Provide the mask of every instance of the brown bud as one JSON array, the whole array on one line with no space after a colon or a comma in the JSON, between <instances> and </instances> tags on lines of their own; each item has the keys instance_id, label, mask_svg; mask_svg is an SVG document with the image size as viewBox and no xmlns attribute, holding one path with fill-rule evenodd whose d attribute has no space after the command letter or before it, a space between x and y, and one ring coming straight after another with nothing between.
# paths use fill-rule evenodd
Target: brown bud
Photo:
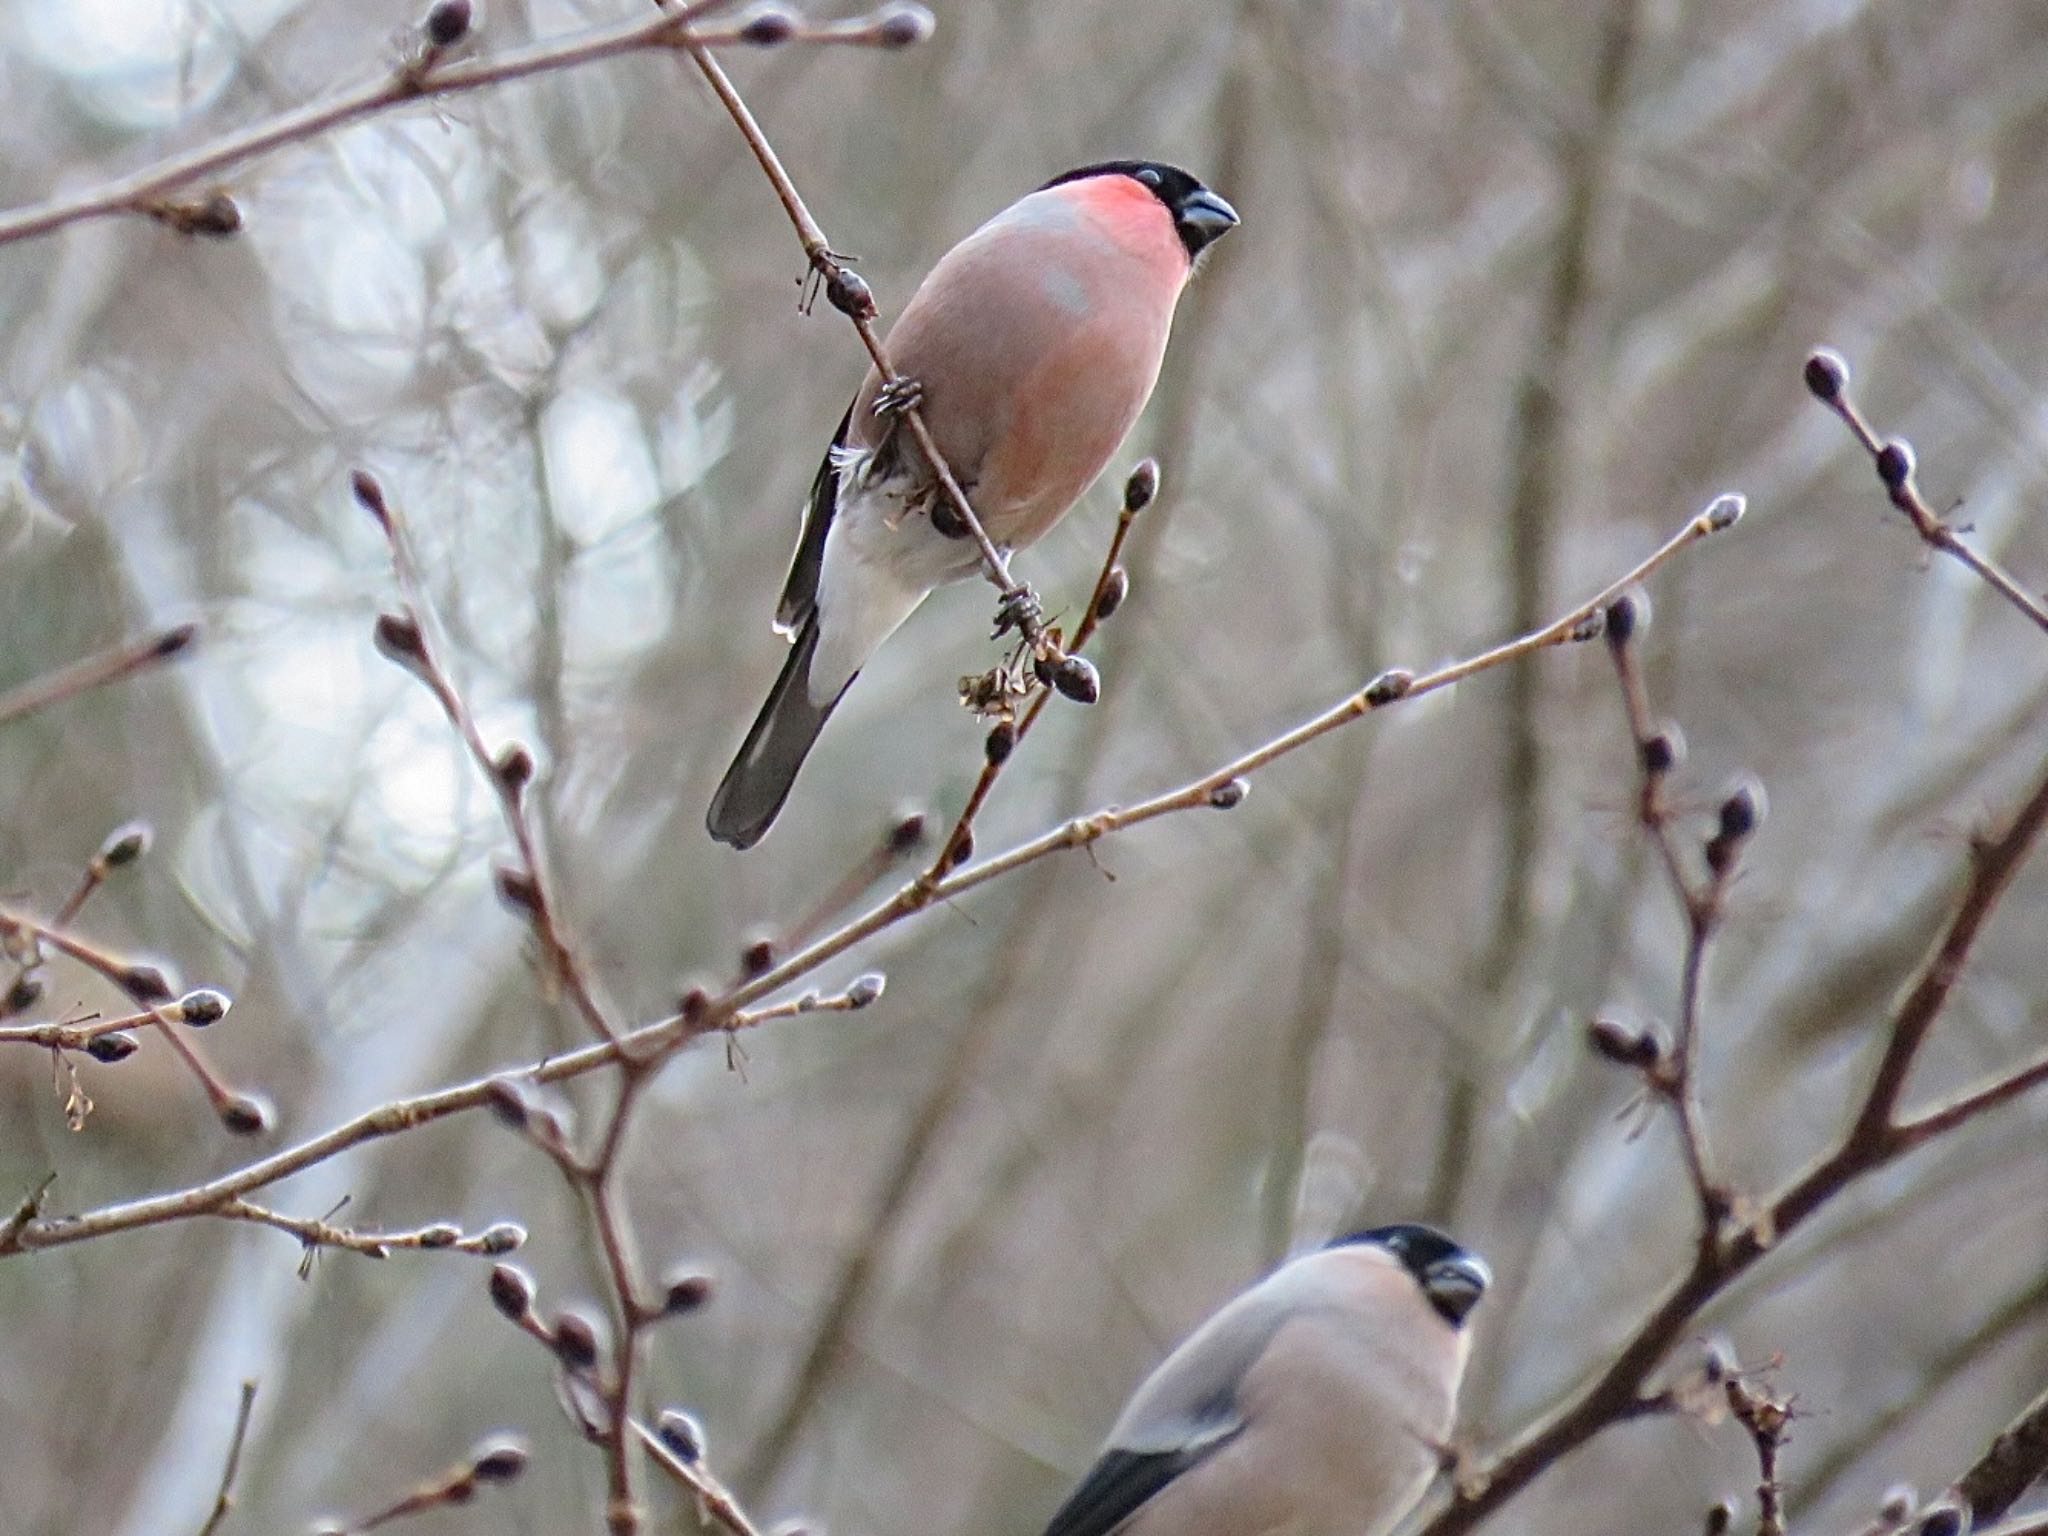
<instances>
[{"instance_id":1,"label":"brown bud","mask_svg":"<svg viewBox=\"0 0 2048 1536\"><path fill-rule=\"evenodd\" d=\"M559 1358L572 1369L588 1370L597 1364L601 1348L601 1328L593 1316L578 1308L565 1308L555 1319L550 1331L554 1348Z\"/></svg>"},{"instance_id":2,"label":"brown bud","mask_svg":"<svg viewBox=\"0 0 2048 1536\"><path fill-rule=\"evenodd\" d=\"M148 851L153 835L150 824L138 821L125 824L111 832L103 842L96 855L96 862L103 871L123 867L138 860Z\"/></svg>"},{"instance_id":3,"label":"brown bud","mask_svg":"<svg viewBox=\"0 0 2048 1536\"><path fill-rule=\"evenodd\" d=\"M740 962L743 974L750 978L757 977L771 970L777 957L772 937L760 936L746 943L742 950Z\"/></svg>"},{"instance_id":4,"label":"brown bud","mask_svg":"<svg viewBox=\"0 0 2048 1536\"><path fill-rule=\"evenodd\" d=\"M417 622L409 615L388 613L379 615L373 627L373 642L380 654L411 671L423 673L426 663L424 638Z\"/></svg>"},{"instance_id":5,"label":"brown bud","mask_svg":"<svg viewBox=\"0 0 2048 1536\"><path fill-rule=\"evenodd\" d=\"M1898 437L1885 442L1876 455L1876 470L1881 481L1891 492L1898 493L1910 482L1916 467L1916 458L1910 443Z\"/></svg>"},{"instance_id":6,"label":"brown bud","mask_svg":"<svg viewBox=\"0 0 2048 1536\"><path fill-rule=\"evenodd\" d=\"M663 1281L662 1313L666 1316L675 1316L698 1310L710 1300L713 1290L711 1277L699 1271L683 1269L671 1272Z\"/></svg>"},{"instance_id":7,"label":"brown bud","mask_svg":"<svg viewBox=\"0 0 2048 1536\"><path fill-rule=\"evenodd\" d=\"M1248 782L1240 777L1233 777L1211 788L1208 794L1208 803L1214 808L1221 810L1231 810L1240 804L1248 792Z\"/></svg>"},{"instance_id":8,"label":"brown bud","mask_svg":"<svg viewBox=\"0 0 2048 1536\"><path fill-rule=\"evenodd\" d=\"M1672 770L1683 757L1683 737L1675 728L1668 727L1654 732L1639 744L1639 756L1642 769L1645 773L1653 776L1665 774Z\"/></svg>"},{"instance_id":9,"label":"brown bud","mask_svg":"<svg viewBox=\"0 0 2048 1536\"><path fill-rule=\"evenodd\" d=\"M882 996L886 983L886 977L878 971L859 975L847 988L845 996L848 1009L856 1011L871 1005Z\"/></svg>"},{"instance_id":10,"label":"brown bud","mask_svg":"<svg viewBox=\"0 0 2048 1536\"><path fill-rule=\"evenodd\" d=\"M1123 501L1124 510L1133 514L1143 511L1156 497L1160 483L1160 467L1156 459L1147 456L1135 466L1126 482Z\"/></svg>"},{"instance_id":11,"label":"brown bud","mask_svg":"<svg viewBox=\"0 0 2048 1536\"><path fill-rule=\"evenodd\" d=\"M1639 592L1627 592L1608 605L1605 616L1605 633L1610 646L1619 649L1626 646L1649 617L1648 599Z\"/></svg>"},{"instance_id":12,"label":"brown bud","mask_svg":"<svg viewBox=\"0 0 2048 1536\"><path fill-rule=\"evenodd\" d=\"M173 995L170 980L163 970L151 964L137 963L122 968L113 976L116 982L132 999L145 1006L155 1006L170 1001Z\"/></svg>"},{"instance_id":13,"label":"brown bud","mask_svg":"<svg viewBox=\"0 0 2048 1536\"><path fill-rule=\"evenodd\" d=\"M778 45L788 41L796 32L800 18L785 7L770 4L761 6L750 12L742 21L737 32L738 40L748 45L766 47Z\"/></svg>"},{"instance_id":14,"label":"brown bud","mask_svg":"<svg viewBox=\"0 0 2048 1536\"><path fill-rule=\"evenodd\" d=\"M490 1078L484 1085L485 1103L495 1117L509 1128L523 1132L528 1128L534 1107L534 1100L530 1089L523 1079L502 1074Z\"/></svg>"},{"instance_id":15,"label":"brown bud","mask_svg":"<svg viewBox=\"0 0 2048 1536\"><path fill-rule=\"evenodd\" d=\"M201 632L201 625L196 622L188 622L171 627L160 634L151 648L151 654L158 659L169 659L178 655L195 643Z\"/></svg>"},{"instance_id":16,"label":"brown bud","mask_svg":"<svg viewBox=\"0 0 2048 1536\"><path fill-rule=\"evenodd\" d=\"M478 1251L484 1254L494 1256L514 1251L524 1245L528 1235L525 1227L513 1222L499 1222L491 1225L478 1235L477 1244Z\"/></svg>"},{"instance_id":17,"label":"brown bud","mask_svg":"<svg viewBox=\"0 0 2048 1536\"><path fill-rule=\"evenodd\" d=\"M381 484L368 470L358 468L352 471L350 479L351 491L356 501L389 532L389 512Z\"/></svg>"},{"instance_id":18,"label":"brown bud","mask_svg":"<svg viewBox=\"0 0 2048 1536\"><path fill-rule=\"evenodd\" d=\"M1742 846L1760 824L1766 811L1766 798L1760 781L1746 780L1730 792L1719 807L1717 827L1705 846L1704 855L1710 870L1717 875L1722 874L1732 865Z\"/></svg>"},{"instance_id":19,"label":"brown bud","mask_svg":"<svg viewBox=\"0 0 2048 1536\"><path fill-rule=\"evenodd\" d=\"M1414 680L1413 674L1403 669L1391 669L1382 673L1368 684L1364 696L1369 706L1381 707L1405 696L1413 686Z\"/></svg>"},{"instance_id":20,"label":"brown bud","mask_svg":"<svg viewBox=\"0 0 2048 1536\"><path fill-rule=\"evenodd\" d=\"M492 1268L488 1282L488 1290L492 1303L500 1313L510 1320L519 1321L530 1314L536 1293L535 1282L525 1270L516 1265L501 1263Z\"/></svg>"},{"instance_id":21,"label":"brown bud","mask_svg":"<svg viewBox=\"0 0 2048 1536\"><path fill-rule=\"evenodd\" d=\"M493 763L493 771L502 786L515 796L528 785L534 776L535 762L531 751L521 743L514 742L509 744L499 752Z\"/></svg>"},{"instance_id":22,"label":"brown bud","mask_svg":"<svg viewBox=\"0 0 2048 1536\"><path fill-rule=\"evenodd\" d=\"M1826 402L1837 401L1849 385L1849 368L1843 357L1837 352L1828 348L1818 348L1806 359L1803 372L1806 386L1815 397Z\"/></svg>"},{"instance_id":23,"label":"brown bud","mask_svg":"<svg viewBox=\"0 0 2048 1536\"><path fill-rule=\"evenodd\" d=\"M1746 512L1746 498L1738 493L1723 493L1711 503L1705 514L1709 529L1716 532L1724 531L1739 522Z\"/></svg>"},{"instance_id":24,"label":"brown bud","mask_svg":"<svg viewBox=\"0 0 2048 1536\"><path fill-rule=\"evenodd\" d=\"M1731 1529L1736 1512L1736 1506L1732 1500L1724 1498L1709 1506L1704 1523L1705 1536L1723 1536Z\"/></svg>"},{"instance_id":25,"label":"brown bud","mask_svg":"<svg viewBox=\"0 0 2048 1536\"><path fill-rule=\"evenodd\" d=\"M1122 605L1129 592L1129 579L1127 571L1120 564L1110 570L1095 604L1094 617L1098 623L1105 621L1114 615Z\"/></svg>"},{"instance_id":26,"label":"brown bud","mask_svg":"<svg viewBox=\"0 0 2048 1536\"><path fill-rule=\"evenodd\" d=\"M828 300L835 309L855 320L870 320L879 312L871 288L854 269L834 263L826 274L825 290Z\"/></svg>"},{"instance_id":27,"label":"brown bud","mask_svg":"<svg viewBox=\"0 0 2048 1536\"><path fill-rule=\"evenodd\" d=\"M188 992L166 1011L174 1014L176 1021L195 1028L208 1027L223 1018L232 1006L232 1000L220 991L210 988L198 988Z\"/></svg>"},{"instance_id":28,"label":"brown bud","mask_svg":"<svg viewBox=\"0 0 2048 1536\"><path fill-rule=\"evenodd\" d=\"M887 851L893 856L901 856L916 850L924 843L927 828L925 815L920 811L910 810L899 814L889 829L885 840Z\"/></svg>"},{"instance_id":29,"label":"brown bud","mask_svg":"<svg viewBox=\"0 0 2048 1536\"><path fill-rule=\"evenodd\" d=\"M1917 1490L1910 1484L1900 1483L1892 1486L1884 1493L1879 1509L1879 1518L1888 1525L1899 1526L1911 1519L1918 1505Z\"/></svg>"},{"instance_id":30,"label":"brown bud","mask_svg":"<svg viewBox=\"0 0 2048 1536\"><path fill-rule=\"evenodd\" d=\"M0 1017L25 1013L39 1001L44 991L42 980L32 975L23 975L14 981L7 991L4 1007L0 1007Z\"/></svg>"},{"instance_id":31,"label":"brown bud","mask_svg":"<svg viewBox=\"0 0 2048 1536\"><path fill-rule=\"evenodd\" d=\"M539 911L539 891L531 875L525 870L509 863L501 862L493 867L494 890L502 904L521 915L530 917Z\"/></svg>"},{"instance_id":32,"label":"brown bud","mask_svg":"<svg viewBox=\"0 0 2048 1536\"><path fill-rule=\"evenodd\" d=\"M98 1062L110 1064L124 1060L140 1047L135 1036L125 1031L112 1031L95 1037L85 1046L88 1054Z\"/></svg>"},{"instance_id":33,"label":"brown bud","mask_svg":"<svg viewBox=\"0 0 2048 1536\"><path fill-rule=\"evenodd\" d=\"M1921 1514L1914 1528L1916 1536L1967 1536L1971 1522L1967 1511L1954 1502L1945 1500L1928 1506Z\"/></svg>"},{"instance_id":34,"label":"brown bud","mask_svg":"<svg viewBox=\"0 0 2048 1536\"><path fill-rule=\"evenodd\" d=\"M435 0L422 22L422 30L430 44L436 49L445 49L459 42L470 32L474 18L472 0Z\"/></svg>"},{"instance_id":35,"label":"brown bud","mask_svg":"<svg viewBox=\"0 0 2048 1536\"><path fill-rule=\"evenodd\" d=\"M523 1441L511 1436L500 1436L485 1442L472 1451L472 1470L478 1481L501 1485L514 1480L524 1472L529 1460L529 1452Z\"/></svg>"},{"instance_id":36,"label":"brown bud","mask_svg":"<svg viewBox=\"0 0 2048 1536\"><path fill-rule=\"evenodd\" d=\"M419 1246L424 1250L435 1250L449 1248L461 1241L463 1236L461 1229L453 1223L434 1223L420 1230L418 1237Z\"/></svg>"},{"instance_id":37,"label":"brown bud","mask_svg":"<svg viewBox=\"0 0 2048 1536\"><path fill-rule=\"evenodd\" d=\"M931 11L923 5L906 0L896 0L876 13L873 24L874 38L879 47L895 49L917 45L929 39L935 29L935 20Z\"/></svg>"},{"instance_id":38,"label":"brown bud","mask_svg":"<svg viewBox=\"0 0 2048 1536\"><path fill-rule=\"evenodd\" d=\"M669 1407L662 1410L657 1419L656 1428L657 1435L663 1445L685 1463L694 1464L703 1459L705 1444L702 1428L693 1417L679 1408Z\"/></svg>"},{"instance_id":39,"label":"brown bud","mask_svg":"<svg viewBox=\"0 0 2048 1536\"><path fill-rule=\"evenodd\" d=\"M957 868L966 863L972 858L975 846L972 828L961 828L955 837L949 853L949 868Z\"/></svg>"},{"instance_id":40,"label":"brown bud","mask_svg":"<svg viewBox=\"0 0 2048 1536\"><path fill-rule=\"evenodd\" d=\"M244 1093L232 1096L219 1107L219 1115L224 1126L232 1134L245 1136L259 1134L268 1130L273 1122L273 1111L265 1101L254 1095Z\"/></svg>"},{"instance_id":41,"label":"brown bud","mask_svg":"<svg viewBox=\"0 0 2048 1536\"><path fill-rule=\"evenodd\" d=\"M1013 721L1005 719L997 722L989 731L984 744L986 761L992 766L999 766L1008 760L1014 749L1018 738L1017 727Z\"/></svg>"},{"instance_id":42,"label":"brown bud","mask_svg":"<svg viewBox=\"0 0 2048 1536\"><path fill-rule=\"evenodd\" d=\"M1066 698L1082 704L1094 704L1100 696L1100 677L1095 667L1084 657L1071 655L1064 658L1054 667L1052 684Z\"/></svg>"},{"instance_id":43,"label":"brown bud","mask_svg":"<svg viewBox=\"0 0 2048 1536\"><path fill-rule=\"evenodd\" d=\"M694 1026L700 1023L709 1011L710 995L702 985L692 987L685 992L679 1001L677 1012L681 1020L686 1024Z\"/></svg>"},{"instance_id":44,"label":"brown bud","mask_svg":"<svg viewBox=\"0 0 2048 1536\"><path fill-rule=\"evenodd\" d=\"M1655 1066L1663 1054L1662 1042L1654 1031L1643 1029L1609 1017L1601 1016L1593 1019L1588 1026L1588 1043L1598 1056L1615 1064L1641 1070Z\"/></svg>"}]
</instances>

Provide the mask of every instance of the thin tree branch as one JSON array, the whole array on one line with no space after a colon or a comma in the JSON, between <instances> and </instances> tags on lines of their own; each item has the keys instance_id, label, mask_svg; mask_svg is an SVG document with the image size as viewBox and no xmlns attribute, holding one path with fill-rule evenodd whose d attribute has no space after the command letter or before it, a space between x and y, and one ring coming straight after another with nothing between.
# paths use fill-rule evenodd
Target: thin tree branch
<instances>
[{"instance_id":1,"label":"thin tree branch","mask_svg":"<svg viewBox=\"0 0 2048 1536\"><path fill-rule=\"evenodd\" d=\"M200 634L200 625L186 622L122 644L70 664L22 684L0 696L0 726L97 687L120 680L162 662L177 658L189 650ZM4 232L4 221L0 221L0 232Z\"/></svg>"},{"instance_id":2,"label":"thin tree branch","mask_svg":"<svg viewBox=\"0 0 2048 1536\"><path fill-rule=\"evenodd\" d=\"M787 1007L748 1010L866 939L939 901L948 900L1065 848L1078 847L1162 816L1217 805L1216 793L1341 726L1400 701L1426 694L1549 648L1596 635L1605 607L1703 538L1733 525L1742 511L1739 497L1722 497L1619 579L1543 628L1422 675L1391 671L1312 718L1180 787L1122 809L1110 806L1071 821L930 885L916 879L873 908L716 999L699 999L680 1013L620 1036L517 1068L511 1075L541 1083L559 1082L615 1063L628 1054L642 1060L664 1056L706 1033L744 1030L768 1016L784 1017ZM497 1073L419 1096L385 1103L310 1139L202 1184L69 1217L30 1213L16 1225L0 1226L0 1258L196 1216L354 1147L495 1102L507 1074Z\"/></svg>"},{"instance_id":3,"label":"thin tree branch","mask_svg":"<svg viewBox=\"0 0 2048 1536\"><path fill-rule=\"evenodd\" d=\"M2039 1062L1926 1118L1938 1120L1938 1131L1920 1131L1893 1118L1899 1092L1919 1048L1959 976L1985 920L2048 822L2048 777L2044 779L2001 833L1974 846L1965 890L1943 934L1888 1025L1884 1054L1854 1117L1834 1147L1759 1206L1753 1220L1718 1243L1698 1246L1690 1265L1595 1379L1462 1479L1449 1502L1421 1528L1421 1536L1463 1536L1577 1448L1607 1428L1635 1415L1653 1373L1702 1308L1853 1183L2048 1077L2048 1062Z\"/></svg>"},{"instance_id":4,"label":"thin tree branch","mask_svg":"<svg viewBox=\"0 0 2048 1536\"><path fill-rule=\"evenodd\" d=\"M258 1382L251 1378L241 1384L240 1397L225 1464L214 1505L197 1536L215 1536L234 1505L233 1491L252 1417L253 1405L258 1388Z\"/></svg>"},{"instance_id":5,"label":"thin tree branch","mask_svg":"<svg viewBox=\"0 0 2048 1536\"><path fill-rule=\"evenodd\" d=\"M496 886L501 899L525 914L546 956L549 969L589 1028L608 1041L616 1041L620 1033L599 1001L591 979L570 940L553 885L544 868L525 798L535 771L533 755L516 741L494 753L484 740L473 713L429 638L432 611L401 511L371 474L358 468L351 477L354 496L384 532L403 601L402 614L381 616L374 627L378 650L419 679L433 695L495 795L518 852L519 868L497 870Z\"/></svg>"},{"instance_id":6,"label":"thin tree branch","mask_svg":"<svg viewBox=\"0 0 2048 1536\"><path fill-rule=\"evenodd\" d=\"M455 95L636 53L748 43L793 43L896 46L894 13L884 12L848 23L812 25L784 17L768 32L746 18L721 29L693 25L733 0L698 0L649 17L474 60L453 60L424 50L382 77L326 99L303 105L79 193L0 213L0 244L35 238L86 220L125 214L143 214L179 224L172 194L284 147L306 141L341 126L428 99ZM205 232L230 233L239 223L229 202L226 222L200 226Z\"/></svg>"},{"instance_id":7,"label":"thin tree branch","mask_svg":"<svg viewBox=\"0 0 2048 1536\"><path fill-rule=\"evenodd\" d=\"M1849 394L1850 373L1846 361L1835 350L1823 348L1811 354L1804 368L1808 389L1844 422L1871 460L1893 506L1908 518L1916 533L1929 547L1954 558L1974 572L2039 627L2048 631L2048 605L1987 557L1972 549L1926 502L1917 485L1915 457L1911 445L1902 438L1880 439Z\"/></svg>"},{"instance_id":8,"label":"thin tree branch","mask_svg":"<svg viewBox=\"0 0 2048 1536\"><path fill-rule=\"evenodd\" d=\"M2048 1474L2048 1391L2043 1392L1999 1435L1978 1462L1958 1480L1953 1491L1970 1508L1973 1524L1980 1528L1998 1521L2042 1477Z\"/></svg>"}]
</instances>

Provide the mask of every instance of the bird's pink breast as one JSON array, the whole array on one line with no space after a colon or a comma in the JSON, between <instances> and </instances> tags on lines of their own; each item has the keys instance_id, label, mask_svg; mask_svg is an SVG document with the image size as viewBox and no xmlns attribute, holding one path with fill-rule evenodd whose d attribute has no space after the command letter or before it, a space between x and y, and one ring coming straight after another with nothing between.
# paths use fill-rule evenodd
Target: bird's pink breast
<instances>
[{"instance_id":1,"label":"bird's pink breast","mask_svg":"<svg viewBox=\"0 0 2048 1536\"><path fill-rule=\"evenodd\" d=\"M924 385L923 414L948 462L971 488L977 510L997 541L1022 548L1047 530L1099 475L1140 414L1154 387L1188 264L1164 205L1126 178L1099 178L1129 186L1131 196L1091 180L1033 194L999 215L948 253L932 271L889 336L888 349L898 371ZM869 411L879 381L871 375L856 406L855 440L872 444L878 431Z\"/></svg>"}]
</instances>

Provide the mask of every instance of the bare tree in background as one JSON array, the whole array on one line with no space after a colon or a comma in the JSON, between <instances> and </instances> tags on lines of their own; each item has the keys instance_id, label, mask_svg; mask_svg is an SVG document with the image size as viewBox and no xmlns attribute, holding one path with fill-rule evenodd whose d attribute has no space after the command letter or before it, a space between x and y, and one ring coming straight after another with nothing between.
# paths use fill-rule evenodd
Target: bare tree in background
<instances>
[{"instance_id":1,"label":"bare tree in background","mask_svg":"<svg viewBox=\"0 0 2048 1536\"><path fill-rule=\"evenodd\" d=\"M202 0L153 8L12 0L0 27L0 1093L5 1531L422 1527L660 1530L698 1514L738 1536L789 1515L845 1530L1035 1531L1143 1369L1219 1298L1342 1219L1436 1219L1494 1263L1457 1457L1421 1522L1427 1530L2035 1531L2023 1501L2048 1459L2048 879L2030 859L2048 821L2048 454L2041 427L2048 24L2023 0L1949 10L1891 3L1000 5L830 15L708 4L649 9ZM963 588L928 606L849 703L773 839L743 859L702 839L701 808L772 657L760 625L818 442L919 272L967 226L1064 166L1135 152L1197 167L1248 220L1189 296L1137 467L995 584L1032 583L1053 626L1026 644L1101 669L1093 708L1033 697L993 724L958 708L952 684L1015 654L980 635L993 594Z\"/></svg>"}]
</instances>

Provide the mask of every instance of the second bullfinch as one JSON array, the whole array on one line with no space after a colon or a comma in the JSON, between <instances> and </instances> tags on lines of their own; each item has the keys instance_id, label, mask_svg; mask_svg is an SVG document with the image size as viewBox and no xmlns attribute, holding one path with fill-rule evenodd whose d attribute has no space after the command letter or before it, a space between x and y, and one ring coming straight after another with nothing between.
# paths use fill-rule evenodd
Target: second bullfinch
<instances>
[{"instance_id":1,"label":"second bullfinch","mask_svg":"<svg viewBox=\"0 0 2048 1536\"><path fill-rule=\"evenodd\" d=\"M1138 1389L1114 1426L1098 1461L1048 1524L1048 1536L1382 1536L1418 1503L1441 1464L1470 1343L1466 1320L1491 1281L1485 1263L1438 1232L1412 1223L1363 1231L1293 1260L1224 1306L1173 1352Z\"/></svg>"},{"instance_id":2,"label":"second bullfinch","mask_svg":"<svg viewBox=\"0 0 2048 1536\"><path fill-rule=\"evenodd\" d=\"M898 430L901 405L912 400L994 544L1018 550L1045 534L1098 477L1139 416L1156 382L1178 298L1203 250L1239 221L1231 206L1190 174L1169 164L1129 161L1088 166L1060 176L999 213L947 253L920 285L886 340L900 385L889 392L871 369L816 475L775 621L793 645L781 674L711 802L706 823L712 837L744 850L765 835L827 717L868 658L937 585L974 575L979 558L914 443Z\"/></svg>"}]
</instances>

